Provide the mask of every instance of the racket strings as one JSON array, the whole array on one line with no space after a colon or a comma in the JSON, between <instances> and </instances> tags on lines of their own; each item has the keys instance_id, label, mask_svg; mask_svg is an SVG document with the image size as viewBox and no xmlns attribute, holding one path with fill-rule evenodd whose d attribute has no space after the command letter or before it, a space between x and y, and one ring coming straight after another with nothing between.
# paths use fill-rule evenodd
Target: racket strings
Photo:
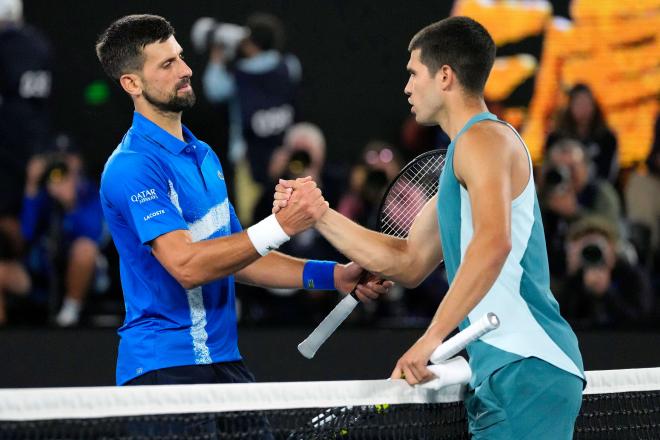
<instances>
[{"instance_id":1,"label":"racket strings","mask_svg":"<svg viewBox=\"0 0 660 440\"><path fill-rule=\"evenodd\" d=\"M392 217L400 216L401 213L412 211L412 206L417 207L420 201L420 191L424 187L418 183L416 184L411 184L412 179L407 176L403 176L403 178L398 181L391 196L388 201L387 211L384 211Z\"/></svg>"},{"instance_id":2,"label":"racket strings","mask_svg":"<svg viewBox=\"0 0 660 440\"><path fill-rule=\"evenodd\" d=\"M416 216L428 201L437 193L438 181L445 160L444 155L438 153L433 155L426 156L412 163L397 179L387 194L381 210L380 229L383 233L404 239L408 234Z\"/></svg>"}]
</instances>

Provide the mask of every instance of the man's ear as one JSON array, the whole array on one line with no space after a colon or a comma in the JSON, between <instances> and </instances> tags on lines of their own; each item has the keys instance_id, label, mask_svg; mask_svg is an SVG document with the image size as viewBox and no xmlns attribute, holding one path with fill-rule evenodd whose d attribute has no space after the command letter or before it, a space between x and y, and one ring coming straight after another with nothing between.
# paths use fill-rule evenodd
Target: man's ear
<instances>
[{"instance_id":1,"label":"man's ear","mask_svg":"<svg viewBox=\"0 0 660 440\"><path fill-rule=\"evenodd\" d=\"M121 86L127 93L133 97L136 97L142 94L143 87L141 79L138 74L124 74L120 77L119 82Z\"/></svg>"},{"instance_id":2,"label":"man's ear","mask_svg":"<svg viewBox=\"0 0 660 440\"><path fill-rule=\"evenodd\" d=\"M435 78L441 90L445 91L449 89L453 84L455 80L455 73L450 66L445 64L440 67L436 73Z\"/></svg>"}]
</instances>

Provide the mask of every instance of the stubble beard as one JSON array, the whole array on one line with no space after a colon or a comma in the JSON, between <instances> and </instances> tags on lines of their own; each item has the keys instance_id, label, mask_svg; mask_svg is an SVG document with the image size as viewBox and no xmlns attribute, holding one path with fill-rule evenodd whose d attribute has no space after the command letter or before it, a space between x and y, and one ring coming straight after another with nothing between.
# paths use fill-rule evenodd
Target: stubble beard
<instances>
[{"instance_id":1,"label":"stubble beard","mask_svg":"<svg viewBox=\"0 0 660 440\"><path fill-rule=\"evenodd\" d=\"M192 108L196 101L196 97L192 89L187 93L182 96L178 95L179 86L178 85L173 95L171 95L167 101L160 101L144 89L142 93L146 101L159 111L165 113L180 113L185 110Z\"/></svg>"}]
</instances>

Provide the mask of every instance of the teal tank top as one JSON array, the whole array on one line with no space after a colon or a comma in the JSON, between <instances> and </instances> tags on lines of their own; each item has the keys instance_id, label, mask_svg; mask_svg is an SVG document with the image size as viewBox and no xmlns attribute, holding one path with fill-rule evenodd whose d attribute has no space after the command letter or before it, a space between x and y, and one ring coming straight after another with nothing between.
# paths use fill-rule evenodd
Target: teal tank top
<instances>
[{"instance_id":1,"label":"teal tank top","mask_svg":"<svg viewBox=\"0 0 660 440\"><path fill-rule=\"evenodd\" d=\"M536 357L584 379L584 370L576 336L568 324L560 315L558 304L550 290L549 268L543 227L532 172L524 191L512 201L511 223L512 249L497 279L485 296L460 325L461 330L488 312L496 313L501 321L500 327L472 343L467 348L473 373L471 385L476 387L488 376L505 365L527 357ZM508 125L518 136L523 147L524 142L513 128L491 113L485 112L473 116L459 132L449 145L444 169L439 179L437 208L441 240L448 280L452 282L473 235L472 215L469 192L460 184L455 175L453 164L455 145L460 136L476 123L485 120L495 121ZM533 165L526 149L531 171Z\"/></svg>"}]
</instances>

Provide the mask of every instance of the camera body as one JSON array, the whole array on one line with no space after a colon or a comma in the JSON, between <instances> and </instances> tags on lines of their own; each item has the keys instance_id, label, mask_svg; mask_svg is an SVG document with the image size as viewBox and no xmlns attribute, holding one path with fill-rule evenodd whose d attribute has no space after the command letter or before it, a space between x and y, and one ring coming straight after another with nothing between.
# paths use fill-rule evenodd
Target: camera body
<instances>
[{"instance_id":1,"label":"camera body","mask_svg":"<svg viewBox=\"0 0 660 440\"><path fill-rule=\"evenodd\" d=\"M242 41L246 39L249 35L249 30L236 24L219 22L210 17L202 17L195 21L191 30L191 41L196 52L201 53L205 53L215 46L221 47L225 53L225 60L230 61L236 57L238 47Z\"/></svg>"},{"instance_id":2,"label":"camera body","mask_svg":"<svg viewBox=\"0 0 660 440\"><path fill-rule=\"evenodd\" d=\"M312 162L312 158L308 152L303 150L297 150L292 152L285 168L283 178L292 180L297 178L304 177L306 171L310 166Z\"/></svg>"},{"instance_id":3,"label":"camera body","mask_svg":"<svg viewBox=\"0 0 660 440\"><path fill-rule=\"evenodd\" d=\"M569 168L564 166L555 165L547 169L544 174L544 186L547 192L552 192L559 191L559 192L567 190L571 183L571 172Z\"/></svg>"}]
</instances>

